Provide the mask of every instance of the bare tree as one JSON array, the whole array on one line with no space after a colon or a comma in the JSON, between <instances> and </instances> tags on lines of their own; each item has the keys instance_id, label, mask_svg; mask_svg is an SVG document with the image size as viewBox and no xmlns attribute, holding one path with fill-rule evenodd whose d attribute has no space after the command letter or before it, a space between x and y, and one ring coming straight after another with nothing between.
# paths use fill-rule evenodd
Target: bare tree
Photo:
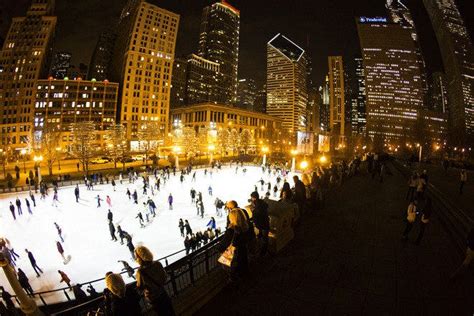
<instances>
[{"instance_id":1,"label":"bare tree","mask_svg":"<svg viewBox=\"0 0 474 316\"><path fill-rule=\"evenodd\" d=\"M122 169L125 169L125 165L126 159L129 154L129 148L126 141L126 130L123 125L117 124L110 127L106 130L104 135L105 145L105 149L107 156L111 158L114 162L114 168L117 168L117 162L120 161L122 162Z\"/></svg>"},{"instance_id":2,"label":"bare tree","mask_svg":"<svg viewBox=\"0 0 474 316\"><path fill-rule=\"evenodd\" d=\"M160 126L159 122L153 121L143 121L139 129L137 134L139 141L139 146L140 150L144 153L145 157L145 165L148 160L149 156L156 151L159 146L160 141L162 141L162 134L160 131Z\"/></svg>"},{"instance_id":3,"label":"bare tree","mask_svg":"<svg viewBox=\"0 0 474 316\"><path fill-rule=\"evenodd\" d=\"M245 154L246 154L248 150L251 145L254 145L254 138L252 134L249 129L243 129L240 134L239 141L240 148L242 148L243 149Z\"/></svg>"},{"instance_id":4,"label":"bare tree","mask_svg":"<svg viewBox=\"0 0 474 316\"><path fill-rule=\"evenodd\" d=\"M72 155L78 159L82 165L85 172L88 174L90 160L94 157L96 153L95 149L96 133L95 126L94 122L90 121L71 123L71 136L73 137L73 141L71 147Z\"/></svg>"},{"instance_id":5,"label":"bare tree","mask_svg":"<svg viewBox=\"0 0 474 316\"><path fill-rule=\"evenodd\" d=\"M224 156L224 153L228 151L229 150L230 134L229 130L225 128L224 128L217 130L217 145L221 152L221 156Z\"/></svg>"},{"instance_id":6,"label":"bare tree","mask_svg":"<svg viewBox=\"0 0 474 316\"><path fill-rule=\"evenodd\" d=\"M0 149L0 164L2 165L4 178L6 178L6 166L8 162L8 160L10 156L10 152L7 148L2 146Z\"/></svg>"},{"instance_id":7,"label":"bare tree","mask_svg":"<svg viewBox=\"0 0 474 316\"><path fill-rule=\"evenodd\" d=\"M57 161L58 157L58 153L57 148L60 144L61 134L61 130L56 126L52 124L47 124L49 125L45 125L39 137L35 140L36 142L34 146L39 149L46 163L50 177L53 173L53 164Z\"/></svg>"},{"instance_id":8,"label":"bare tree","mask_svg":"<svg viewBox=\"0 0 474 316\"><path fill-rule=\"evenodd\" d=\"M234 156L236 152L239 148L239 140L240 136L238 131L236 130L238 129L233 128L230 132L229 142L229 146L233 153Z\"/></svg>"},{"instance_id":9,"label":"bare tree","mask_svg":"<svg viewBox=\"0 0 474 316\"><path fill-rule=\"evenodd\" d=\"M194 128L190 127L183 127L182 129L181 142L179 146L183 148L182 149L186 154L188 159L190 159L194 158L199 150L199 139Z\"/></svg>"}]
</instances>

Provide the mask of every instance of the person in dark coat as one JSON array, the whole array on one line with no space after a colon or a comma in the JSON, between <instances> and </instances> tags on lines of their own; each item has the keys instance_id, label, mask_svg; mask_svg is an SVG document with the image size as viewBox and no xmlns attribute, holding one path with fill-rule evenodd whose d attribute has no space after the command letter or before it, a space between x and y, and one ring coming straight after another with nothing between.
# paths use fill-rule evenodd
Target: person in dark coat
<instances>
[{"instance_id":1,"label":"person in dark coat","mask_svg":"<svg viewBox=\"0 0 474 316\"><path fill-rule=\"evenodd\" d=\"M27 208L27 209L30 214L34 214L32 212L30 203L28 199L26 198L25 197L25 201Z\"/></svg>"},{"instance_id":2,"label":"person in dark coat","mask_svg":"<svg viewBox=\"0 0 474 316\"><path fill-rule=\"evenodd\" d=\"M191 242L188 236L187 235L184 241L184 245L186 250L186 255L188 255L191 249Z\"/></svg>"},{"instance_id":3,"label":"person in dark coat","mask_svg":"<svg viewBox=\"0 0 474 316\"><path fill-rule=\"evenodd\" d=\"M132 288L126 286L124 281L121 275L109 272L107 272L105 280L106 286L106 290L104 290L104 296L106 297L107 315L115 316L119 316L140 315L141 311L139 303L140 299L137 292Z\"/></svg>"},{"instance_id":4,"label":"person in dark coat","mask_svg":"<svg viewBox=\"0 0 474 316\"><path fill-rule=\"evenodd\" d=\"M10 311L16 311L15 306L13 302L11 294L5 290L3 286L0 286L1 294L1 296L6 305L6 308Z\"/></svg>"},{"instance_id":5,"label":"person in dark coat","mask_svg":"<svg viewBox=\"0 0 474 316\"><path fill-rule=\"evenodd\" d=\"M125 232L122 230L120 225L117 226L117 230L120 240L121 238L121 244L123 244L123 240L125 237Z\"/></svg>"},{"instance_id":6,"label":"person in dark coat","mask_svg":"<svg viewBox=\"0 0 474 316\"><path fill-rule=\"evenodd\" d=\"M113 241L117 241L117 239L115 235L115 231L116 231L115 227L112 221L113 220L109 220L109 231L111 236L111 240Z\"/></svg>"},{"instance_id":7,"label":"person in dark coat","mask_svg":"<svg viewBox=\"0 0 474 316\"><path fill-rule=\"evenodd\" d=\"M186 236L191 235L192 235L192 230L188 221L189 220L185 220L185 226L184 226L186 230Z\"/></svg>"},{"instance_id":8,"label":"person in dark coat","mask_svg":"<svg viewBox=\"0 0 474 316\"><path fill-rule=\"evenodd\" d=\"M79 194L80 194L78 185L77 184L74 190L74 193L76 198L76 202L79 202Z\"/></svg>"},{"instance_id":9,"label":"person in dark coat","mask_svg":"<svg viewBox=\"0 0 474 316\"><path fill-rule=\"evenodd\" d=\"M122 270L122 271L126 271L129 277L135 279L134 273L134 269L129 265L127 261L122 260L118 260L118 262L122 263L124 267Z\"/></svg>"},{"instance_id":10,"label":"person in dark coat","mask_svg":"<svg viewBox=\"0 0 474 316\"><path fill-rule=\"evenodd\" d=\"M300 180L298 176L294 175L293 178L295 185L295 191L294 200L297 204L301 213L303 210L304 205L306 198L306 189L304 183Z\"/></svg>"},{"instance_id":11,"label":"person in dark coat","mask_svg":"<svg viewBox=\"0 0 474 316\"><path fill-rule=\"evenodd\" d=\"M37 274L37 277L40 277L40 273L43 273L42 269L37 265L36 260L32 252L28 251L28 249L25 249L26 254L27 253L30 263L34 270Z\"/></svg>"},{"instance_id":12,"label":"person in dark coat","mask_svg":"<svg viewBox=\"0 0 474 316\"><path fill-rule=\"evenodd\" d=\"M145 296L149 301L152 306L154 311L159 315L164 315L171 316L175 315L174 309L171 301L164 287L167 278L165 270L159 261L153 261L153 255L148 248L141 246L136 248L135 253L136 260L140 267L138 269L136 273L136 284L137 288L144 291Z\"/></svg>"},{"instance_id":13,"label":"person in dark coat","mask_svg":"<svg viewBox=\"0 0 474 316\"><path fill-rule=\"evenodd\" d=\"M262 245L260 251L260 255L265 255L267 251L268 247L268 238L270 227L268 212L268 205L266 202L259 198L259 193L256 191L251 193L252 211L253 217L252 215L254 226L259 230L257 238L260 240Z\"/></svg>"},{"instance_id":14,"label":"person in dark coat","mask_svg":"<svg viewBox=\"0 0 474 316\"><path fill-rule=\"evenodd\" d=\"M58 240L56 243L57 249L61 256L65 262L66 264L66 259L64 255L64 250L62 245Z\"/></svg>"},{"instance_id":15,"label":"person in dark coat","mask_svg":"<svg viewBox=\"0 0 474 316\"><path fill-rule=\"evenodd\" d=\"M16 199L16 203L18 214L18 215L22 215L22 211L21 202L19 198Z\"/></svg>"},{"instance_id":16,"label":"person in dark coat","mask_svg":"<svg viewBox=\"0 0 474 316\"><path fill-rule=\"evenodd\" d=\"M83 285L79 284L77 284L72 287L72 289L73 293L78 303L82 303L86 301L87 299L87 294L83 291L81 287Z\"/></svg>"},{"instance_id":17,"label":"person in dark coat","mask_svg":"<svg viewBox=\"0 0 474 316\"><path fill-rule=\"evenodd\" d=\"M184 232L184 223L182 219L179 220L179 224L178 226L180 230L181 236L181 237L185 237Z\"/></svg>"},{"instance_id":18,"label":"person in dark coat","mask_svg":"<svg viewBox=\"0 0 474 316\"><path fill-rule=\"evenodd\" d=\"M113 221L113 214L109 208L107 215L108 222L109 221Z\"/></svg>"},{"instance_id":19,"label":"person in dark coat","mask_svg":"<svg viewBox=\"0 0 474 316\"><path fill-rule=\"evenodd\" d=\"M11 212L14 219L15 220L16 220L15 209L14 205L13 205L11 201L10 204L9 208Z\"/></svg>"},{"instance_id":20,"label":"person in dark coat","mask_svg":"<svg viewBox=\"0 0 474 316\"><path fill-rule=\"evenodd\" d=\"M18 277L18 280L23 289L25 290L27 294L32 295L33 295L34 292L29 282L29 280L25 273L19 268L17 273Z\"/></svg>"}]
</instances>

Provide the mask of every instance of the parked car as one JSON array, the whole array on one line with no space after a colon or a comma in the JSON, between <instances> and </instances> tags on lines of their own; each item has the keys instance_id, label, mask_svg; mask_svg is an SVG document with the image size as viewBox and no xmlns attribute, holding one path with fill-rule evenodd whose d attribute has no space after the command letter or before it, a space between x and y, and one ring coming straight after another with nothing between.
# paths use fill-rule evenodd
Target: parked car
<instances>
[{"instance_id":1,"label":"parked car","mask_svg":"<svg viewBox=\"0 0 474 316\"><path fill-rule=\"evenodd\" d=\"M92 159L91 162L93 164L104 164L110 161L107 160L102 158L94 158L96 159Z\"/></svg>"},{"instance_id":2,"label":"parked car","mask_svg":"<svg viewBox=\"0 0 474 316\"><path fill-rule=\"evenodd\" d=\"M135 160L134 158L130 157L123 157L125 158L121 159L121 163L125 163L134 162Z\"/></svg>"}]
</instances>

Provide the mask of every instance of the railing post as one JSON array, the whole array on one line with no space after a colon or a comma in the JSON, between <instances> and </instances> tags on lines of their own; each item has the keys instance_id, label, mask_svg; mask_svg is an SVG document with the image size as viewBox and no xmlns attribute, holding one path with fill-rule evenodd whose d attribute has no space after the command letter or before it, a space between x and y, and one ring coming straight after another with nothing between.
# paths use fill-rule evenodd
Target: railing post
<instances>
[{"instance_id":1,"label":"railing post","mask_svg":"<svg viewBox=\"0 0 474 316\"><path fill-rule=\"evenodd\" d=\"M171 270L169 274L170 274L171 282L173 291L175 296L179 295L178 294L178 291L176 281L174 270Z\"/></svg>"},{"instance_id":2,"label":"railing post","mask_svg":"<svg viewBox=\"0 0 474 316\"><path fill-rule=\"evenodd\" d=\"M205 254L205 262L206 274L208 274L210 269L209 268L209 253L208 255L209 249L206 249Z\"/></svg>"},{"instance_id":3,"label":"railing post","mask_svg":"<svg viewBox=\"0 0 474 316\"><path fill-rule=\"evenodd\" d=\"M188 268L189 270L191 283L194 284L195 282L194 274L193 269L193 264L192 257L190 257L188 261Z\"/></svg>"},{"instance_id":4,"label":"railing post","mask_svg":"<svg viewBox=\"0 0 474 316\"><path fill-rule=\"evenodd\" d=\"M38 294L38 295L44 306L47 306L47 304L43 297L42 298L41 294Z\"/></svg>"},{"instance_id":5,"label":"railing post","mask_svg":"<svg viewBox=\"0 0 474 316\"><path fill-rule=\"evenodd\" d=\"M65 289L63 291L68 301L71 301L71 299L67 293Z\"/></svg>"},{"instance_id":6,"label":"railing post","mask_svg":"<svg viewBox=\"0 0 474 316\"><path fill-rule=\"evenodd\" d=\"M166 257L165 260L166 267L169 265L168 260Z\"/></svg>"}]
</instances>

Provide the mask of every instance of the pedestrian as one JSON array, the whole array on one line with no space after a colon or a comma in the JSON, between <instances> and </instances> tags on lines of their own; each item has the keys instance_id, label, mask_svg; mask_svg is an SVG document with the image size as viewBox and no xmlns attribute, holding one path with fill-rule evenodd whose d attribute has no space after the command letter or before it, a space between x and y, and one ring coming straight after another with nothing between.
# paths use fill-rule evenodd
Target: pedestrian
<instances>
[{"instance_id":1,"label":"pedestrian","mask_svg":"<svg viewBox=\"0 0 474 316\"><path fill-rule=\"evenodd\" d=\"M137 204L138 204L138 195L136 190L134 190L133 197L134 203Z\"/></svg>"},{"instance_id":2,"label":"pedestrian","mask_svg":"<svg viewBox=\"0 0 474 316\"><path fill-rule=\"evenodd\" d=\"M40 278L40 273L43 273L42 269L38 266L35 258L32 252L28 251L28 249L25 249L25 251L27 254L31 265L35 272L36 272L38 278L39 276Z\"/></svg>"},{"instance_id":3,"label":"pedestrian","mask_svg":"<svg viewBox=\"0 0 474 316\"><path fill-rule=\"evenodd\" d=\"M56 243L57 249L64 261L64 263L65 265L67 260L66 257L64 255L64 250L62 245L58 240Z\"/></svg>"},{"instance_id":4,"label":"pedestrian","mask_svg":"<svg viewBox=\"0 0 474 316\"><path fill-rule=\"evenodd\" d=\"M97 198L97 208L101 207L101 203L100 202L104 200L100 198L100 195L97 195L96 200Z\"/></svg>"},{"instance_id":5,"label":"pedestrian","mask_svg":"<svg viewBox=\"0 0 474 316\"><path fill-rule=\"evenodd\" d=\"M135 248L132 241L132 237L127 233L125 236L125 237L127 241L127 246L131 254L133 260L135 260Z\"/></svg>"},{"instance_id":6,"label":"pedestrian","mask_svg":"<svg viewBox=\"0 0 474 316\"><path fill-rule=\"evenodd\" d=\"M141 315L140 298L135 288L126 285L121 275L117 273L107 272L105 279L106 288L104 291L106 315L115 316Z\"/></svg>"},{"instance_id":7,"label":"pedestrian","mask_svg":"<svg viewBox=\"0 0 474 316\"><path fill-rule=\"evenodd\" d=\"M32 200L34 208L35 206L36 208L36 204L34 195L31 191L29 193L31 201Z\"/></svg>"},{"instance_id":8,"label":"pedestrian","mask_svg":"<svg viewBox=\"0 0 474 316\"><path fill-rule=\"evenodd\" d=\"M6 305L7 310L11 312L12 314L10 315L15 315L16 313L16 308L13 302L11 294L5 290L3 286L0 286L1 294L1 296Z\"/></svg>"},{"instance_id":9,"label":"pedestrian","mask_svg":"<svg viewBox=\"0 0 474 316\"><path fill-rule=\"evenodd\" d=\"M175 315L174 309L171 301L164 287L164 285L167 279L166 273L163 267L159 261L153 261L153 255L149 249L143 246L139 246L135 251L136 260L139 265L139 267L136 273L136 285L138 289L146 291L148 299L155 312L160 315Z\"/></svg>"},{"instance_id":10,"label":"pedestrian","mask_svg":"<svg viewBox=\"0 0 474 316\"><path fill-rule=\"evenodd\" d=\"M77 204L79 202L80 194L79 187L77 183L76 186L74 190L74 192Z\"/></svg>"},{"instance_id":11,"label":"pedestrian","mask_svg":"<svg viewBox=\"0 0 474 316\"><path fill-rule=\"evenodd\" d=\"M172 210L173 208L173 197L171 193L170 193L168 197L169 209Z\"/></svg>"},{"instance_id":12,"label":"pedestrian","mask_svg":"<svg viewBox=\"0 0 474 316\"><path fill-rule=\"evenodd\" d=\"M419 245L424 234L424 232L428 223L429 223L432 211L432 201L430 197L427 197L427 199L424 207L422 211L422 214L420 222L420 228L418 236L415 242L416 245Z\"/></svg>"},{"instance_id":13,"label":"pedestrian","mask_svg":"<svg viewBox=\"0 0 474 316\"><path fill-rule=\"evenodd\" d=\"M209 195L212 196L212 192L213 192L212 188L209 184L208 191Z\"/></svg>"},{"instance_id":14,"label":"pedestrian","mask_svg":"<svg viewBox=\"0 0 474 316\"><path fill-rule=\"evenodd\" d=\"M15 220L16 220L15 209L14 205L13 205L11 201L10 204L9 208L14 219Z\"/></svg>"},{"instance_id":15,"label":"pedestrian","mask_svg":"<svg viewBox=\"0 0 474 316\"><path fill-rule=\"evenodd\" d=\"M192 235L192 230L188 221L189 220L185 220L185 226L186 232L186 236L191 235Z\"/></svg>"},{"instance_id":16,"label":"pedestrian","mask_svg":"<svg viewBox=\"0 0 474 316\"><path fill-rule=\"evenodd\" d=\"M467 181L467 173L465 169L462 169L460 175L460 183L459 194L461 195L463 194L463 190L464 186Z\"/></svg>"},{"instance_id":17,"label":"pedestrian","mask_svg":"<svg viewBox=\"0 0 474 316\"><path fill-rule=\"evenodd\" d=\"M122 263L124 267L122 270L122 271L126 271L129 277L135 279L134 273L134 269L129 265L127 261L122 260L118 260L118 262Z\"/></svg>"},{"instance_id":18,"label":"pedestrian","mask_svg":"<svg viewBox=\"0 0 474 316\"><path fill-rule=\"evenodd\" d=\"M27 294L32 295L34 294L34 292L29 282L29 280L25 273L23 272L21 268L18 268L17 274L19 283L20 283L21 287L25 290Z\"/></svg>"},{"instance_id":19,"label":"pedestrian","mask_svg":"<svg viewBox=\"0 0 474 316\"><path fill-rule=\"evenodd\" d=\"M231 244L235 249L232 258L227 258L231 260L229 264L230 268L230 279L234 281L239 277L248 272L248 249L247 251L249 225L247 220L241 209L239 209L237 203L234 201L230 201L226 203L226 207L229 211L227 228L222 241L219 246L219 251L223 253Z\"/></svg>"},{"instance_id":20,"label":"pedestrian","mask_svg":"<svg viewBox=\"0 0 474 316\"><path fill-rule=\"evenodd\" d=\"M258 229L258 233L257 237L261 244L260 251L260 255L263 256L267 253L268 245L268 238L270 226L268 211L268 205L266 202L259 198L259 195L257 191L251 192L251 201L252 217L254 225Z\"/></svg>"},{"instance_id":21,"label":"pedestrian","mask_svg":"<svg viewBox=\"0 0 474 316\"><path fill-rule=\"evenodd\" d=\"M58 235L60 238L62 243L63 242L64 244L64 240L62 236L62 229L55 221L54 224L57 230Z\"/></svg>"},{"instance_id":22,"label":"pedestrian","mask_svg":"<svg viewBox=\"0 0 474 316\"><path fill-rule=\"evenodd\" d=\"M416 219L417 206L417 202L418 201L414 200L409 205L407 209L406 227L403 233L402 240L407 240L408 239L408 235L411 230L412 229Z\"/></svg>"},{"instance_id":23,"label":"pedestrian","mask_svg":"<svg viewBox=\"0 0 474 316\"><path fill-rule=\"evenodd\" d=\"M180 218L178 227L179 227L181 235L181 237L185 237L184 232L184 223L182 219L183 218Z\"/></svg>"},{"instance_id":24,"label":"pedestrian","mask_svg":"<svg viewBox=\"0 0 474 316\"><path fill-rule=\"evenodd\" d=\"M109 195L107 195L106 198L106 202L109 208L113 207L112 206L111 199Z\"/></svg>"},{"instance_id":25,"label":"pedestrian","mask_svg":"<svg viewBox=\"0 0 474 316\"><path fill-rule=\"evenodd\" d=\"M21 202L19 198L17 196L16 203L18 214L18 215L22 215L22 211Z\"/></svg>"},{"instance_id":26,"label":"pedestrian","mask_svg":"<svg viewBox=\"0 0 474 316\"><path fill-rule=\"evenodd\" d=\"M207 223L206 227L207 227L211 229L216 229L216 221L214 217L211 217L210 221Z\"/></svg>"},{"instance_id":27,"label":"pedestrian","mask_svg":"<svg viewBox=\"0 0 474 316\"><path fill-rule=\"evenodd\" d=\"M116 185L115 181L112 177L111 183L113 188L114 193L116 190L116 188L115 190Z\"/></svg>"},{"instance_id":28,"label":"pedestrian","mask_svg":"<svg viewBox=\"0 0 474 316\"><path fill-rule=\"evenodd\" d=\"M58 207L57 206L58 201L59 202L58 198L58 194L56 190L55 189L53 196L52 206Z\"/></svg>"},{"instance_id":29,"label":"pedestrian","mask_svg":"<svg viewBox=\"0 0 474 316\"><path fill-rule=\"evenodd\" d=\"M117 241L117 239L115 235L115 227L112 221L113 220L109 220L109 224L108 222L109 227L109 231L111 236L111 240L113 241Z\"/></svg>"},{"instance_id":30,"label":"pedestrian","mask_svg":"<svg viewBox=\"0 0 474 316\"><path fill-rule=\"evenodd\" d=\"M59 275L60 273L61 278L60 283L65 282L70 289L71 290L72 290L71 281L67 274L64 272L60 270L58 270Z\"/></svg>"},{"instance_id":31,"label":"pedestrian","mask_svg":"<svg viewBox=\"0 0 474 316\"><path fill-rule=\"evenodd\" d=\"M122 240L120 241L123 246L123 240L125 237L125 232L122 230L120 225L117 226L117 231L120 239Z\"/></svg>"}]
</instances>

